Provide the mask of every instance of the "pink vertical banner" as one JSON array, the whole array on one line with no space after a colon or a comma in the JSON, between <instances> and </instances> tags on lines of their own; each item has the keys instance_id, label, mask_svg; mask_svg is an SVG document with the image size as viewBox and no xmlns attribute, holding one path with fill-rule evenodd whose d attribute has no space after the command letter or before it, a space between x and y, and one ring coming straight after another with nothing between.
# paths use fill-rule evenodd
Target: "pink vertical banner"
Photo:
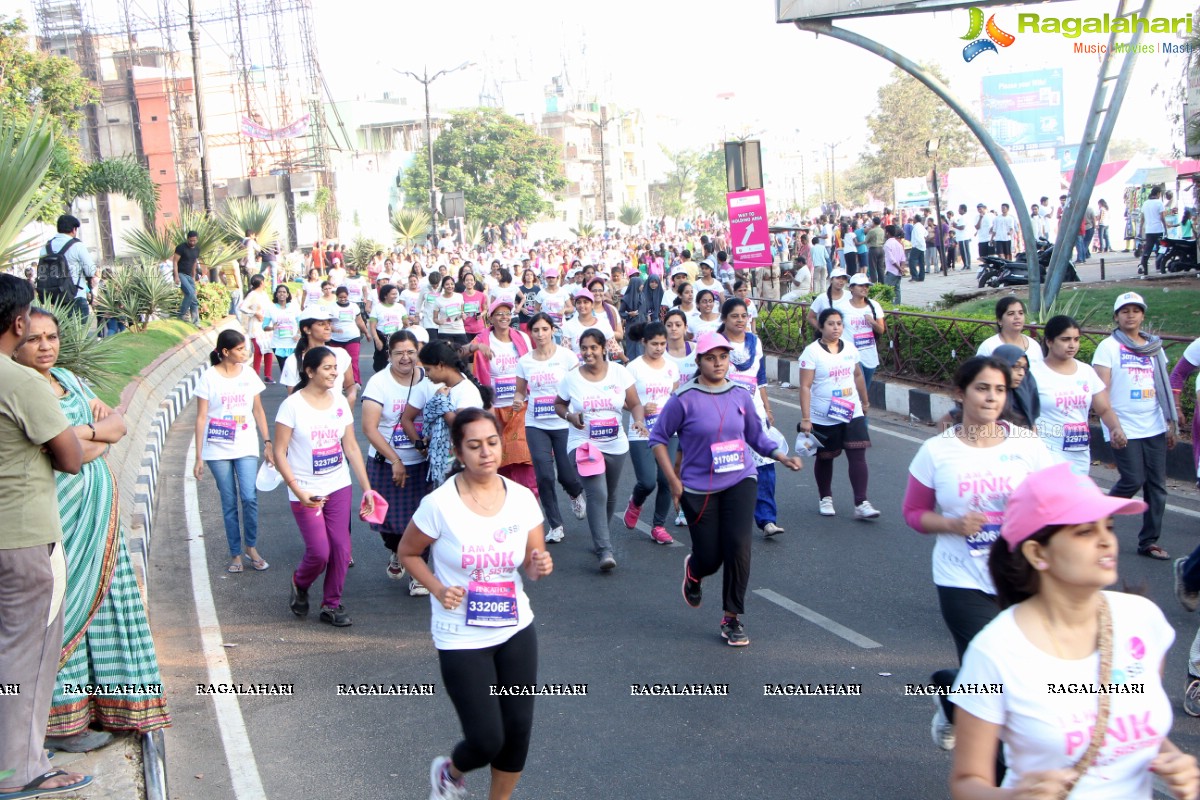
<instances>
[{"instance_id":1,"label":"pink vertical banner","mask_svg":"<svg viewBox=\"0 0 1200 800\"><path fill-rule=\"evenodd\" d=\"M764 189L753 189L744 191L727 193L727 202L733 265L735 269L745 269L772 265L773 259L771 249Z\"/></svg>"}]
</instances>

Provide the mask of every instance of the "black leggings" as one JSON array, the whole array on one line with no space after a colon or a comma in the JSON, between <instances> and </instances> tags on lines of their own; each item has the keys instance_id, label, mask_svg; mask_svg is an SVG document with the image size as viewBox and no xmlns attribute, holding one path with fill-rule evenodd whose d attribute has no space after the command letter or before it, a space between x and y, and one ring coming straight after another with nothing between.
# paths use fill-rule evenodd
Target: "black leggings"
<instances>
[{"instance_id":1,"label":"black leggings","mask_svg":"<svg viewBox=\"0 0 1200 800\"><path fill-rule=\"evenodd\" d=\"M944 620L954 640L960 665L967 648L973 638L997 616L1000 610L995 597L979 590L963 588L936 586L940 608ZM946 687L952 686L957 676L958 669L944 669L934 673L931 679L934 684ZM953 706L944 695L939 697L948 720L953 722Z\"/></svg>"},{"instance_id":2,"label":"black leggings","mask_svg":"<svg viewBox=\"0 0 1200 800\"><path fill-rule=\"evenodd\" d=\"M684 492L681 499L681 507L685 515L692 541L690 572L695 579L702 579L714 574L723 567L723 611L734 614L744 614L744 598L750 572L753 516L757 495L757 480L749 477L731 487L708 495Z\"/></svg>"},{"instance_id":3,"label":"black leggings","mask_svg":"<svg viewBox=\"0 0 1200 800\"><path fill-rule=\"evenodd\" d=\"M480 649L438 650L443 683L460 719L464 736L451 753L452 764L463 774L488 765L502 772L520 773L524 767L531 737L535 697L528 695L496 697L490 695L490 686L534 686L537 680L537 641L534 626L530 624L502 644Z\"/></svg>"}]
</instances>

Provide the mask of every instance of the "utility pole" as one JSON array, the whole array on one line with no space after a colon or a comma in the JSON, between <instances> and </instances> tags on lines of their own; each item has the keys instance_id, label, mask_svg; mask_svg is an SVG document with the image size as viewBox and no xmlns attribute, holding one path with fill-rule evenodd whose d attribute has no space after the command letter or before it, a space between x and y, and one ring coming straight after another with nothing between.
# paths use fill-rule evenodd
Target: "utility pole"
<instances>
[{"instance_id":1,"label":"utility pole","mask_svg":"<svg viewBox=\"0 0 1200 800\"><path fill-rule=\"evenodd\" d=\"M199 34L196 23L195 0L188 0L188 34L191 46L193 69L193 84L197 117L197 130L199 145L200 176L202 185L203 207L205 213L211 214L212 209L209 168L207 154L206 130L201 81L201 68L199 48Z\"/></svg>"}]
</instances>

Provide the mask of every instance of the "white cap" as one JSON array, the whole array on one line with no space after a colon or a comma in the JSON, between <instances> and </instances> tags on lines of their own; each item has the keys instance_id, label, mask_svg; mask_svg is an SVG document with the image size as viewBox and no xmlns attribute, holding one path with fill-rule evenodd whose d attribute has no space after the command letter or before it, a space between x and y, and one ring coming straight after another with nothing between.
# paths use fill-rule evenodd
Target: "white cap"
<instances>
[{"instance_id":1,"label":"white cap","mask_svg":"<svg viewBox=\"0 0 1200 800\"><path fill-rule=\"evenodd\" d=\"M1144 312L1148 309L1145 301L1141 295L1135 292L1127 292L1120 295L1115 299L1113 308L1114 314L1126 305L1138 305Z\"/></svg>"},{"instance_id":2,"label":"white cap","mask_svg":"<svg viewBox=\"0 0 1200 800\"><path fill-rule=\"evenodd\" d=\"M849 277L845 269L841 267L837 267L830 272L829 277L831 279L839 277Z\"/></svg>"},{"instance_id":3,"label":"white cap","mask_svg":"<svg viewBox=\"0 0 1200 800\"><path fill-rule=\"evenodd\" d=\"M849 285L872 285L869 276L865 273L860 272L850 277Z\"/></svg>"}]
</instances>

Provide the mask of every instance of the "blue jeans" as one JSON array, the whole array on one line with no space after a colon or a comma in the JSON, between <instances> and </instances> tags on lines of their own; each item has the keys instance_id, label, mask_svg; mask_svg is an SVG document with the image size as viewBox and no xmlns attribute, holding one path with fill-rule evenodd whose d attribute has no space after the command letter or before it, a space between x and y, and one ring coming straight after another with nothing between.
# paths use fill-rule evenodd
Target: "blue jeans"
<instances>
[{"instance_id":1,"label":"blue jeans","mask_svg":"<svg viewBox=\"0 0 1200 800\"><path fill-rule=\"evenodd\" d=\"M859 365L863 373L865 386L869 390L873 376L873 375L877 368L871 368Z\"/></svg>"},{"instance_id":2,"label":"blue jeans","mask_svg":"<svg viewBox=\"0 0 1200 800\"><path fill-rule=\"evenodd\" d=\"M757 468L757 483L755 509L754 511L755 523L761 530L768 523L777 522L777 508L775 500L776 472L775 463L770 463Z\"/></svg>"},{"instance_id":3,"label":"blue jeans","mask_svg":"<svg viewBox=\"0 0 1200 800\"><path fill-rule=\"evenodd\" d=\"M902 289L901 284L903 276L888 272L884 276L884 283L888 286L892 287L894 291L894 302L897 306L902 302L901 297Z\"/></svg>"},{"instance_id":4,"label":"blue jeans","mask_svg":"<svg viewBox=\"0 0 1200 800\"><path fill-rule=\"evenodd\" d=\"M909 267L912 281L923 281L925 277L925 252L914 247L909 250L908 259Z\"/></svg>"},{"instance_id":5,"label":"blue jeans","mask_svg":"<svg viewBox=\"0 0 1200 800\"><path fill-rule=\"evenodd\" d=\"M630 455L636 478L632 499L635 506L641 507L657 487L654 510L653 526L664 526L672 504L672 500L668 480L659 468L648 441L630 441Z\"/></svg>"},{"instance_id":6,"label":"blue jeans","mask_svg":"<svg viewBox=\"0 0 1200 800\"><path fill-rule=\"evenodd\" d=\"M179 318L199 324L198 302L194 277L181 273L179 276L180 286L183 296L179 309Z\"/></svg>"},{"instance_id":7,"label":"blue jeans","mask_svg":"<svg viewBox=\"0 0 1200 800\"><path fill-rule=\"evenodd\" d=\"M248 456L236 459L205 461L216 482L221 501L225 530L231 557L241 554L244 549L255 548L258 528L258 514L257 493L255 484L258 466L258 457ZM239 526L238 499L241 500L242 522Z\"/></svg>"}]
</instances>

